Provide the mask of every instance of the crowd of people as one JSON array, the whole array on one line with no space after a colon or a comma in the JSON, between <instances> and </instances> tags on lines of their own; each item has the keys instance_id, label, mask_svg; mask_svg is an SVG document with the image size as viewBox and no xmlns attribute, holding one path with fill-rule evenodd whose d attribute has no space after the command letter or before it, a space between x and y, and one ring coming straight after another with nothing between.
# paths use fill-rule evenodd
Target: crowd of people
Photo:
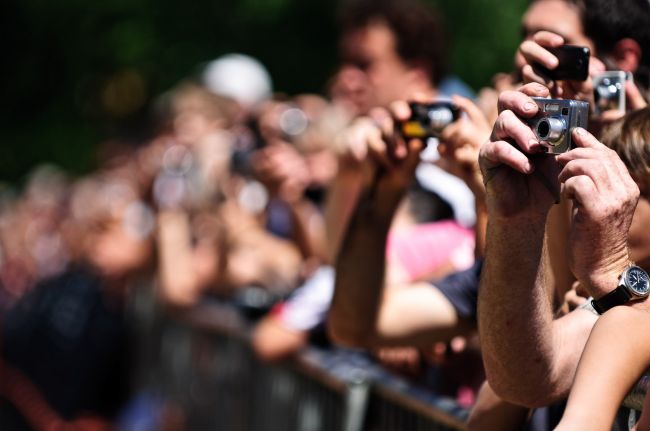
<instances>
[{"instance_id":1,"label":"crowd of people","mask_svg":"<svg viewBox=\"0 0 650 431\"><path fill-rule=\"evenodd\" d=\"M125 316L133 290L146 285L166 313L191 308L209 296L230 302L251 288L265 293L267 312L257 320L251 339L253 348L262 361L282 361L310 344L361 349L392 370L471 409L468 430L627 429L630 411L620 407L624 397L650 364L643 323L649 322L650 210L650 4L647 0L531 0L521 21L522 40L513 63L492 79L493 85L475 92L449 71L443 18L428 5L414 0L359 0L342 4L340 18L340 64L327 85L326 95L304 94L291 97L273 93L269 75L255 59L234 53L209 63L200 77L180 83L156 101L156 134L138 146L110 140L101 145L97 171L77 179L50 165L34 170L21 193L2 192L0 204L0 428L10 430L119 430L132 392L131 329ZM588 123L567 124L559 120L568 149L552 155L552 141L532 125L543 112L570 112L557 99L589 102ZM413 138L403 126L413 118L415 106L436 101L452 105L460 114L435 133ZM587 47L590 54L586 79L557 79L552 72L565 65L557 50L566 45ZM618 105L599 109L599 79L607 71L623 71L626 78L618 84ZM641 414L635 429L650 430L648 414Z\"/></svg>"}]
</instances>

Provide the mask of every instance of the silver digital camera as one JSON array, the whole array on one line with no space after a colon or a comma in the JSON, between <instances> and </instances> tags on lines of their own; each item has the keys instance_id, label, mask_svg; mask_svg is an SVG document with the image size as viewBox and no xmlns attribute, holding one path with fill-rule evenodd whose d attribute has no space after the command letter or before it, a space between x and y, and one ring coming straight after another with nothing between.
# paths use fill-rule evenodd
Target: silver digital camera
<instances>
[{"instance_id":1,"label":"silver digital camera","mask_svg":"<svg viewBox=\"0 0 650 431\"><path fill-rule=\"evenodd\" d=\"M609 71L593 77L594 99L595 104L594 109L594 115L601 115L604 111L615 110L625 112L625 103L626 99L625 90L625 81L631 79L631 75L623 71Z\"/></svg>"},{"instance_id":2,"label":"silver digital camera","mask_svg":"<svg viewBox=\"0 0 650 431\"><path fill-rule=\"evenodd\" d=\"M568 151L574 148L572 140L571 133L575 127L587 128L589 111L589 103L582 101L558 99L550 99L533 97L539 108L538 114L533 118L527 120L528 125L530 126L539 141L546 148L546 153L553 154L560 154Z\"/></svg>"}]
</instances>

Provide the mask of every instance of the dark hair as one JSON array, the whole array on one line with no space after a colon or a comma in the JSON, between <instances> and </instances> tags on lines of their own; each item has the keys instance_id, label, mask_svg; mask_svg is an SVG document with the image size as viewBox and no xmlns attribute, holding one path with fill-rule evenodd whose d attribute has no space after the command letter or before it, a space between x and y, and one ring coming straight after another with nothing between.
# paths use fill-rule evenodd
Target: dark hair
<instances>
[{"instance_id":1,"label":"dark hair","mask_svg":"<svg viewBox=\"0 0 650 431\"><path fill-rule=\"evenodd\" d=\"M408 208L408 213L412 216L416 223L425 223L442 220L450 219L454 219L454 212L452 207L443 199L437 194L423 187L418 181L414 181L409 188L406 195Z\"/></svg>"},{"instance_id":2,"label":"dark hair","mask_svg":"<svg viewBox=\"0 0 650 431\"><path fill-rule=\"evenodd\" d=\"M593 41L597 51L601 54L611 53L615 47L616 43L622 39L627 38L635 40L641 47L641 57L639 67L634 76L645 89L650 85L650 2L646 0L564 0L569 4L575 7L580 14L585 35ZM530 0L531 3L544 0Z\"/></svg>"},{"instance_id":3,"label":"dark hair","mask_svg":"<svg viewBox=\"0 0 650 431\"><path fill-rule=\"evenodd\" d=\"M650 62L650 2L646 0L583 0L585 4L584 13L582 18L585 33L594 43L598 52L605 53L611 52L619 40L629 38L634 40L641 46L641 56L639 69L635 75L645 87L649 84Z\"/></svg>"},{"instance_id":4,"label":"dark hair","mask_svg":"<svg viewBox=\"0 0 650 431\"><path fill-rule=\"evenodd\" d=\"M364 27L375 20L383 21L392 31L395 37L397 54L406 63L424 67L429 73L431 82L436 85L443 79L447 72L446 45L447 41L442 20L437 12L430 6L414 0L353 0L345 3L341 11L339 19L343 36Z\"/></svg>"}]
</instances>

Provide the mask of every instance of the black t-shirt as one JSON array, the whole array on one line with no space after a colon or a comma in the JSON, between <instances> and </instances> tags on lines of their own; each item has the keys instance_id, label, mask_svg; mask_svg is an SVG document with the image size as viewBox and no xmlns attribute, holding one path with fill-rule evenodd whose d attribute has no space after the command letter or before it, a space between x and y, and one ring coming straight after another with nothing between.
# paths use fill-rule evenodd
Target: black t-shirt
<instances>
[{"instance_id":1,"label":"black t-shirt","mask_svg":"<svg viewBox=\"0 0 650 431\"><path fill-rule=\"evenodd\" d=\"M2 355L9 364L22 372L41 392L52 408L65 419L71 419L83 413L90 413L109 418L114 416L125 400L128 378L129 340L122 307L107 301L99 277L86 269L75 268L57 277L43 282L21 299L5 316L2 332Z\"/></svg>"}]
</instances>

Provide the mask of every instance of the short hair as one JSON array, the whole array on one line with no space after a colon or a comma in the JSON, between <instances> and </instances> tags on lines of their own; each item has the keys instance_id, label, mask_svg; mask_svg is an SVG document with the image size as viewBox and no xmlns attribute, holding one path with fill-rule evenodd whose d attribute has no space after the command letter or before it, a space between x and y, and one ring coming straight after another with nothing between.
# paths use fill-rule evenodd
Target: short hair
<instances>
[{"instance_id":1,"label":"short hair","mask_svg":"<svg viewBox=\"0 0 650 431\"><path fill-rule=\"evenodd\" d=\"M625 38L633 39L640 45L642 52L639 67L634 77L646 88L650 85L650 2L646 0L563 0L568 4L575 7L580 15L585 35L592 40L597 51L606 54L612 52L617 42ZM530 0L531 3L545 0Z\"/></svg>"},{"instance_id":2,"label":"short hair","mask_svg":"<svg viewBox=\"0 0 650 431\"><path fill-rule=\"evenodd\" d=\"M343 36L366 26L373 21L380 20L388 26L395 36L397 54L405 63L413 65L421 65L428 70L431 82L437 86L447 73L448 68L446 47L447 41L443 21L437 11L430 6L414 0L354 0L345 3L341 11L339 19Z\"/></svg>"},{"instance_id":3,"label":"short hair","mask_svg":"<svg viewBox=\"0 0 650 431\"><path fill-rule=\"evenodd\" d=\"M613 123L604 132L602 138L602 142L617 153L634 179L645 193L650 192L647 188L650 184L650 107L629 112L622 118Z\"/></svg>"},{"instance_id":4,"label":"short hair","mask_svg":"<svg viewBox=\"0 0 650 431\"><path fill-rule=\"evenodd\" d=\"M617 42L625 38L634 39L640 46L642 52L638 71L634 75L644 86L648 87L650 75L650 2L646 0L584 0L585 6L582 20L585 33L594 43L598 52L609 53L613 50Z\"/></svg>"}]
</instances>

